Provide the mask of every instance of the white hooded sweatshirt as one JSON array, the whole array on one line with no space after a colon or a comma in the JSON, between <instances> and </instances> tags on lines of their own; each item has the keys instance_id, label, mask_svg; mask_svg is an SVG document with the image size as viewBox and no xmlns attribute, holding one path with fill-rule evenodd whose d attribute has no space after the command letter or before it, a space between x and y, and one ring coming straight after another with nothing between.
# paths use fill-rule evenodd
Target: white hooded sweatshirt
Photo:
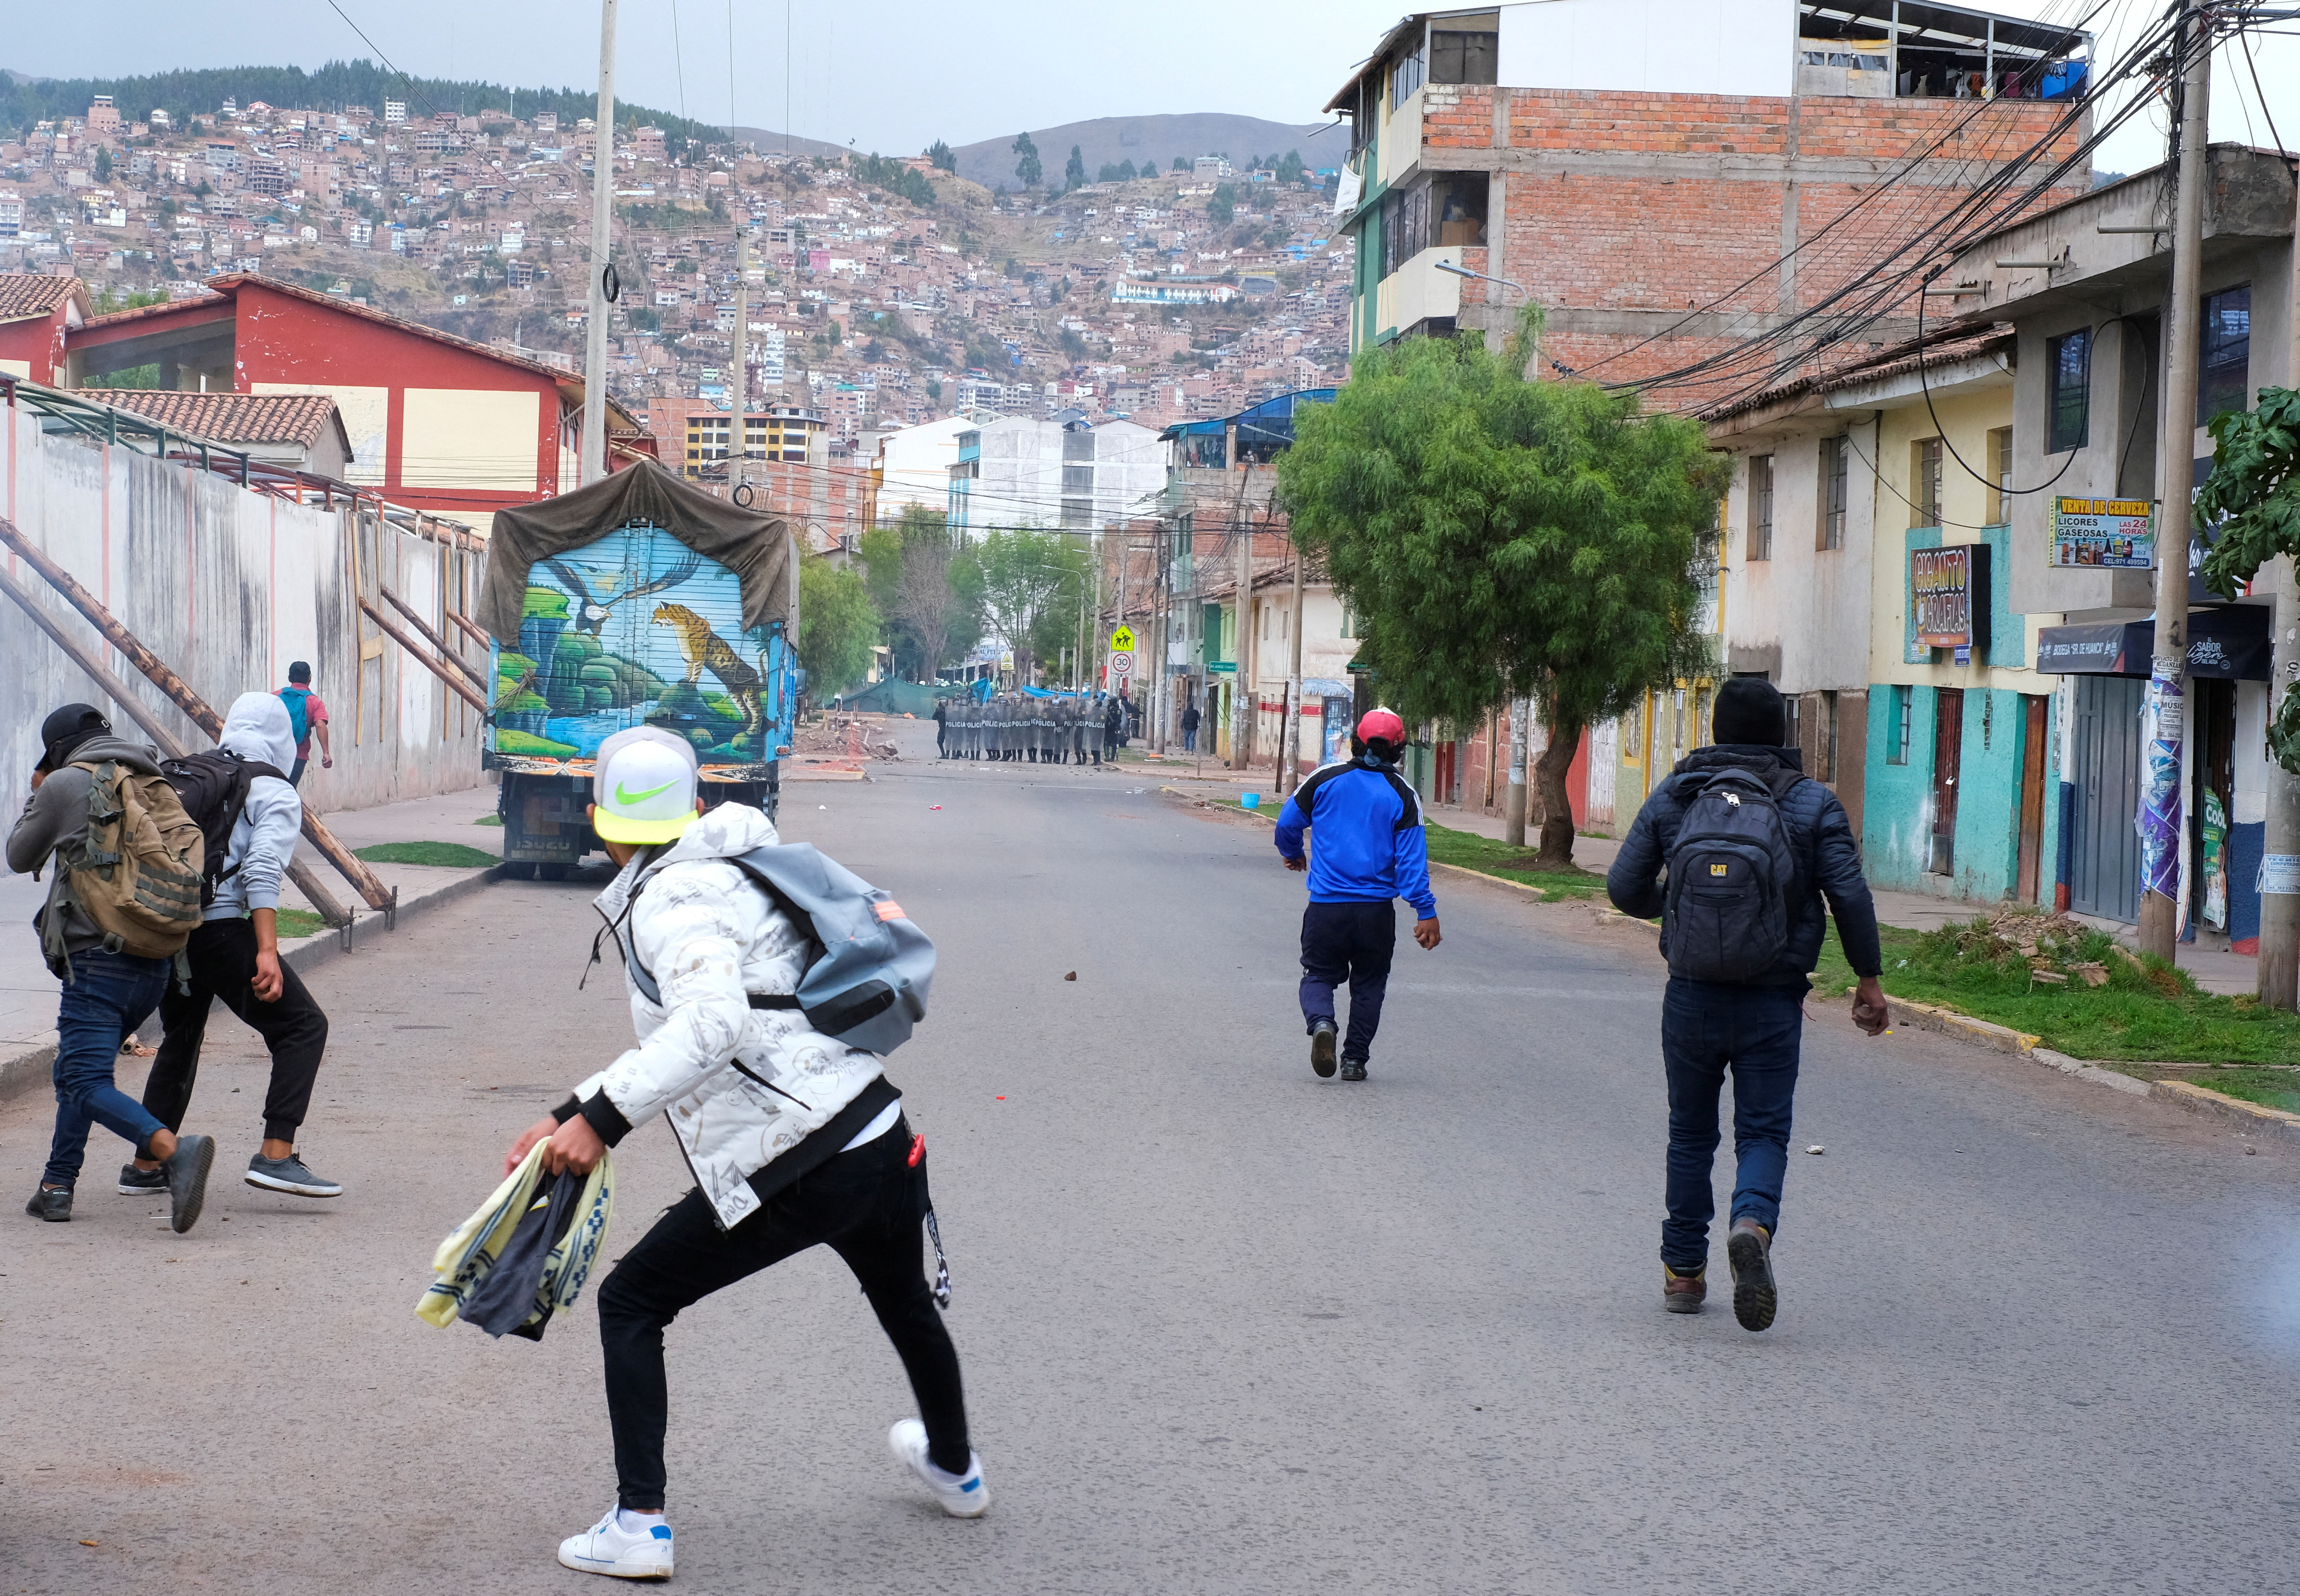
<instances>
[{"instance_id":1,"label":"white hooded sweatshirt","mask_svg":"<svg viewBox=\"0 0 2300 1596\"><path fill-rule=\"evenodd\" d=\"M601 1094L631 1127L664 1112L721 1226L730 1228L761 1205L750 1178L832 1121L881 1078L882 1060L812 1030L798 1010L753 1010L747 995L794 993L810 962L810 928L793 922L729 857L779 843L774 825L757 809L729 802L695 821L672 847L651 860L645 853L625 867L595 904L610 925L618 923L662 994L653 1002L625 976L638 1043L575 1089L578 1102Z\"/></svg>"},{"instance_id":2,"label":"white hooded sweatshirt","mask_svg":"<svg viewBox=\"0 0 2300 1596\"><path fill-rule=\"evenodd\" d=\"M286 779L259 776L253 780L246 803L232 833L216 898L203 918L207 920L237 919L254 909L278 909L281 881L293 859L304 814L297 790ZM249 691L234 701L217 744L246 760L267 763L284 772L293 768L295 740L288 708L275 694Z\"/></svg>"}]
</instances>

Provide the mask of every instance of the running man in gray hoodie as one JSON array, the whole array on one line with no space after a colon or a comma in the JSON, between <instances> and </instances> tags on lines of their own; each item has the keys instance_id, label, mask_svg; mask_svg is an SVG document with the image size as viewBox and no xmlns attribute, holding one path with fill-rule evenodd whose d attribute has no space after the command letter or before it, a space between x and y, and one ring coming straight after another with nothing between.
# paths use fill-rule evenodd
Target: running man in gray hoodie
<instances>
[{"instance_id":1,"label":"running man in gray hoodie","mask_svg":"<svg viewBox=\"0 0 2300 1596\"><path fill-rule=\"evenodd\" d=\"M303 810L296 789L284 777L255 776L230 839L215 900L186 947L191 971L188 993L171 985L159 1004L164 1035L144 1090L143 1106L171 1127L180 1124L189 1105L211 1004L218 1000L262 1035L272 1060L261 1150L252 1158L245 1180L252 1186L310 1197L337 1197L343 1188L311 1171L296 1153L295 1138L306 1112L328 1035L328 1019L296 973L278 959L277 911L280 888L300 832ZM218 746L285 772L295 761L295 740L288 710L274 694L251 691L233 702ZM122 1192L156 1189L163 1176L155 1164L140 1160L121 1172Z\"/></svg>"},{"instance_id":2,"label":"running man in gray hoodie","mask_svg":"<svg viewBox=\"0 0 2300 1596\"><path fill-rule=\"evenodd\" d=\"M34 921L50 969L63 982L53 1078L58 1107L49 1160L26 1212L48 1222L69 1222L90 1124L102 1123L148 1157L153 1174L138 1186L171 1196L174 1230L188 1231L201 1211L214 1144L204 1135L176 1134L114 1085L114 1067L121 1042L149 1017L170 977L172 961L106 948L103 930L62 891L68 865L86 844L90 795L98 769L110 761L144 777L160 773L154 751L115 736L109 720L94 706L73 702L53 712L41 727L42 755L31 776L32 794L5 842L6 866L19 874L52 867L51 894Z\"/></svg>"}]
</instances>

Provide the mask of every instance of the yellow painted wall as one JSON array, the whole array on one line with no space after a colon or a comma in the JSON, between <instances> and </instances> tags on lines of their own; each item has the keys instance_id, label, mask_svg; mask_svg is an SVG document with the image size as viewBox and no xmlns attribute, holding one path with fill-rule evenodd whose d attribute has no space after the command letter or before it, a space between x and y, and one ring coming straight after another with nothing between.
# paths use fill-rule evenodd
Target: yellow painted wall
<instances>
[{"instance_id":1,"label":"yellow painted wall","mask_svg":"<svg viewBox=\"0 0 2300 1596\"><path fill-rule=\"evenodd\" d=\"M537 487L538 448L545 396L540 393L412 388L404 391L400 481L408 486L533 493Z\"/></svg>"}]
</instances>

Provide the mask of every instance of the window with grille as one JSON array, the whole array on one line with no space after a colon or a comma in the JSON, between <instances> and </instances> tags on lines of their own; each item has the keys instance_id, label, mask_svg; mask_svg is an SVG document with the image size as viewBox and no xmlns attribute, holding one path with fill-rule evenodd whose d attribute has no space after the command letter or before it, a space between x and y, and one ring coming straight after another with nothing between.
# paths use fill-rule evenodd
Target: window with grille
<instances>
[{"instance_id":1,"label":"window with grille","mask_svg":"<svg viewBox=\"0 0 2300 1596\"><path fill-rule=\"evenodd\" d=\"M1912 686L1906 685L1896 685L1889 687L1888 703L1887 763L1905 766L1909 761L1912 718Z\"/></svg>"},{"instance_id":2,"label":"window with grille","mask_svg":"<svg viewBox=\"0 0 2300 1596\"><path fill-rule=\"evenodd\" d=\"M1844 546L1845 525L1849 493L1850 438L1845 434L1821 440L1821 459L1820 528L1816 546L1822 551L1839 550Z\"/></svg>"},{"instance_id":3,"label":"window with grille","mask_svg":"<svg viewBox=\"0 0 2300 1596\"><path fill-rule=\"evenodd\" d=\"M2206 296L2204 303L2196 425L2204 426L2221 412L2248 409L2251 399L2248 379L2251 295L2249 285Z\"/></svg>"},{"instance_id":4,"label":"window with grille","mask_svg":"<svg viewBox=\"0 0 2300 1596\"><path fill-rule=\"evenodd\" d=\"M2088 434L2090 329L2081 329L2047 341L2048 419L2049 426L2048 453L2062 453L2087 445Z\"/></svg>"},{"instance_id":5,"label":"window with grille","mask_svg":"<svg viewBox=\"0 0 2300 1596\"><path fill-rule=\"evenodd\" d=\"M1772 538L1773 497L1773 456L1754 456L1750 461L1748 491L1748 526L1746 557L1750 561L1769 561Z\"/></svg>"},{"instance_id":6,"label":"window with grille","mask_svg":"<svg viewBox=\"0 0 2300 1596\"><path fill-rule=\"evenodd\" d=\"M2012 428L2006 427L1993 429L1988 434L1989 485L1986 521L1992 526L2009 523L2012 495L2011 489L2012 469Z\"/></svg>"},{"instance_id":7,"label":"window with grille","mask_svg":"<svg viewBox=\"0 0 2300 1596\"><path fill-rule=\"evenodd\" d=\"M1938 528L1941 523L1942 460L1943 454L1942 440L1938 437L1915 441L1911 447L1911 482L1909 495L1912 528Z\"/></svg>"}]
</instances>

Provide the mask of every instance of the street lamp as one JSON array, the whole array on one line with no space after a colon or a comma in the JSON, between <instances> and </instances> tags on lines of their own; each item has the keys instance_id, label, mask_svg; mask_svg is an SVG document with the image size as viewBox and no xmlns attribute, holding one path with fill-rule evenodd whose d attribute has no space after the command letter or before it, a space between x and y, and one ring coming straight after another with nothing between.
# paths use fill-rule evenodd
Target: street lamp
<instances>
[{"instance_id":1,"label":"street lamp","mask_svg":"<svg viewBox=\"0 0 2300 1596\"><path fill-rule=\"evenodd\" d=\"M1455 262L1441 261L1436 263L1437 269L1462 278L1491 282L1504 287L1514 288L1529 298L1529 291L1518 283L1470 270Z\"/></svg>"}]
</instances>

